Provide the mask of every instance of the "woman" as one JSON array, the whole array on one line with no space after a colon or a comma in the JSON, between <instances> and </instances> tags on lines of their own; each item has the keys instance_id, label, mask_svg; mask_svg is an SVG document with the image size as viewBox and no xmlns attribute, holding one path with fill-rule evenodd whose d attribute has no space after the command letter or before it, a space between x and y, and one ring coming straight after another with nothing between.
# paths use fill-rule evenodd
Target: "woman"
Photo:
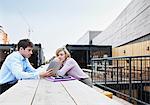
<instances>
[{"instance_id":1,"label":"woman","mask_svg":"<svg viewBox=\"0 0 150 105\"><path fill-rule=\"evenodd\" d=\"M68 75L69 75L88 85L91 87L92 87L92 83L91 80L87 74L83 72L83 71L79 66L77 62L72 58L71 57L70 53L66 50L68 49L62 48L60 48L56 50L56 57L61 61L63 66L62 67L61 69L57 71L57 75L61 76Z\"/></svg>"}]
</instances>

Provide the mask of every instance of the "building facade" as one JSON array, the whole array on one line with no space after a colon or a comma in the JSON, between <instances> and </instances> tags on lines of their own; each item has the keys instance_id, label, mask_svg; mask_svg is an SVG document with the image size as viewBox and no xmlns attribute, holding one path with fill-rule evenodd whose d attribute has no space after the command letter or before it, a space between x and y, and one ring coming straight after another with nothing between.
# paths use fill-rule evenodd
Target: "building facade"
<instances>
[{"instance_id":1,"label":"building facade","mask_svg":"<svg viewBox=\"0 0 150 105\"><path fill-rule=\"evenodd\" d=\"M105 30L93 39L93 44L96 45L112 45L112 55L115 56L133 56L146 55L150 54L150 49L149 51L150 43L150 4L150 0L132 0L130 3L122 12L113 22L110 26L105 29L107 30Z\"/></svg>"}]
</instances>

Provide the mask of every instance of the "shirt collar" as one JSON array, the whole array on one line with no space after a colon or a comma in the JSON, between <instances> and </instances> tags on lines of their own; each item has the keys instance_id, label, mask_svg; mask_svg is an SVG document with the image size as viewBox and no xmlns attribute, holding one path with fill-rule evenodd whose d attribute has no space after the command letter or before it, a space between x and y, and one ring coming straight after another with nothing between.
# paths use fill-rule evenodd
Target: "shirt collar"
<instances>
[{"instance_id":1,"label":"shirt collar","mask_svg":"<svg viewBox=\"0 0 150 105\"><path fill-rule=\"evenodd\" d=\"M26 58L22 56L19 52L18 50L17 52L19 55L21 60L24 61L26 60Z\"/></svg>"}]
</instances>

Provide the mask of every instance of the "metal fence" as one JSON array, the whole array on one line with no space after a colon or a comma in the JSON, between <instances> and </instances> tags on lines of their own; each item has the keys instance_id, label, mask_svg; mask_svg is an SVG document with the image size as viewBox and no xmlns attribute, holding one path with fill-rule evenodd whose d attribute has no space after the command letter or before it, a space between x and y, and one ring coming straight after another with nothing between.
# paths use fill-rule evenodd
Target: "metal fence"
<instances>
[{"instance_id":1,"label":"metal fence","mask_svg":"<svg viewBox=\"0 0 150 105\"><path fill-rule=\"evenodd\" d=\"M117 57L99 58L93 58L92 61L92 65L90 65L91 69L92 69L91 76L93 83L98 86L106 90L108 90L112 92L117 96L126 100L136 105L143 105L150 104L150 56L136 56L132 57L128 56L129 57Z\"/></svg>"}]
</instances>

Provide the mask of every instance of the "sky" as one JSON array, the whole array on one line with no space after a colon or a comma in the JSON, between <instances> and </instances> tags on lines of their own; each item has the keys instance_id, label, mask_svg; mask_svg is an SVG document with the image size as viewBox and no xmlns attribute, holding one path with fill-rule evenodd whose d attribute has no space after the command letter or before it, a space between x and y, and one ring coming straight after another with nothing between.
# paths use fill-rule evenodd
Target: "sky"
<instances>
[{"instance_id":1,"label":"sky","mask_svg":"<svg viewBox=\"0 0 150 105\"><path fill-rule=\"evenodd\" d=\"M13 43L17 44L20 39L27 38L31 39L31 40L34 44L38 44L41 43L44 52L44 56L48 59L54 55L57 48L61 47L67 44L75 44L79 38L83 36L87 31L104 31L117 17L126 7L132 0L0 0L0 25L3 26L3 30L9 35L10 40L10 44Z\"/></svg>"}]
</instances>

